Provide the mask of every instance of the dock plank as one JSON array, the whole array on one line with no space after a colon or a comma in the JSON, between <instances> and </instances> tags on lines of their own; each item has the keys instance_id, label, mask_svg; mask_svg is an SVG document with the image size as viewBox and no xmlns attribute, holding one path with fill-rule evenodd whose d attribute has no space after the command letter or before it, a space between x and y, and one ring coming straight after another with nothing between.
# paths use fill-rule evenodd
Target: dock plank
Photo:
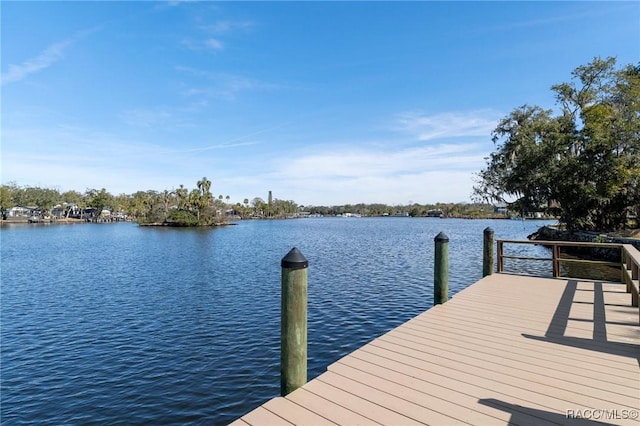
<instances>
[{"instance_id":1,"label":"dock plank","mask_svg":"<svg viewBox=\"0 0 640 426\"><path fill-rule=\"evenodd\" d=\"M330 370L330 371L319 376L318 379L337 388L354 393L364 399L370 402L402 415L408 419L412 419L418 424L443 425L441 424L454 425L458 425L469 424L427 408L407 400L403 392L407 389L401 387L400 395L389 393L386 388L382 390L374 385L373 386L364 384L347 376L337 374Z\"/></svg>"},{"instance_id":2,"label":"dock plank","mask_svg":"<svg viewBox=\"0 0 640 426\"><path fill-rule=\"evenodd\" d=\"M360 415L342 406L332 402L306 390L307 389L301 388L288 395L287 399L297 403L322 416L337 424L348 424L356 426L363 425L361 426L381 425L369 418Z\"/></svg>"},{"instance_id":3,"label":"dock plank","mask_svg":"<svg viewBox=\"0 0 640 426\"><path fill-rule=\"evenodd\" d=\"M449 415L443 415L429 417L438 424L468 423L473 424L487 424L497 422L497 418L475 410L471 409L463 404L454 404L446 399L422 392L414 386L408 386L406 379L400 382L387 379L387 378L372 374L367 370L372 367L367 363L361 361L356 364L359 369L345 363L338 363L331 366L330 371L357 381L365 385L384 390L400 398L424 407L435 407L440 413L437 414L452 413Z\"/></svg>"},{"instance_id":4,"label":"dock plank","mask_svg":"<svg viewBox=\"0 0 640 426\"><path fill-rule=\"evenodd\" d=\"M627 395L637 388L637 380L631 377L625 377L613 376L584 368L573 364L559 365L531 356L524 359L520 356L488 346L474 346L475 353L467 356L470 363L477 365L476 360L483 360L533 373L537 373L543 376L559 379L569 383L581 383L586 382L591 384L597 389L602 389L606 391ZM461 347L459 341L447 341L443 339L434 339L432 334L426 337L410 332L406 328L389 333L388 337L398 336L412 342L425 344L439 350L442 355L447 356L452 353L461 358L460 352L465 347Z\"/></svg>"},{"instance_id":5,"label":"dock plank","mask_svg":"<svg viewBox=\"0 0 640 426\"><path fill-rule=\"evenodd\" d=\"M323 425L334 425L336 424L306 408L288 399L282 398L274 398L263 405L264 408L294 424L301 424L306 423L320 426Z\"/></svg>"},{"instance_id":6,"label":"dock plank","mask_svg":"<svg viewBox=\"0 0 640 426\"><path fill-rule=\"evenodd\" d=\"M454 405L454 412L477 424L504 424L509 422L510 414L504 411L495 409L478 403L480 394L473 395L473 389L465 386L461 387L459 382L452 383L447 381L446 377L431 376L427 377L421 369L417 371L412 367L398 363L390 362L386 359L374 356L369 356L363 353L361 357L346 357L342 363L334 364L331 368L337 369L346 366L359 369L365 372L408 387L422 393L433 396ZM527 420L523 424L542 423L543 419L522 413L522 417ZM478 413L484 414L483 421L475 422L476 419L480 420ZM439 401L436 406L441 406Z\"/></svg>"},{"instance_id":7,"label":"dock plank","mask_svg":"<svg viewBox=\"0 0 640 426\"><path fill-rule=\"evenodd\" d=\"M266 425L281 426L285 426L292 425L292 423L288 422L282 418L261 406L257 408L241 418L240 420L244 421L252 426Z\"/></svg>"},{"instance_id":8,"label":"dock plank","mask_svg":"<svg viewBox=\"0 0 640 426\"><path fill-rule=\"evenodd\" d=\"M593 425L595 420L607 424L636 425L640 404L640 328L638 324L638 308L631 307L631 298L622 284L583 280L535 278L504 274L496 274L485 278L458 293L449 302L434 307L370 342L329 366L327 371L286 397L275 398L237 421L238 426L261 424L346 424L375 425L433 424L540 425L549 424ZM597 419L569 419L566 412L586 409L602 410L610 416Z\"/></svg>"},{"instance_id":9,"label":"dock plank","mask_svg":"<svg viewBox=\"0 0 640 426\"><path fill-rule=\"evenodd\" d=\"M361 416L369 417L382 424L387 424L392 425L396 424L401 425L418 425L422 423L404 416L384 406L374 403L351 392L343 390L339 387L334 386L320 379L327 373L325 373L304 386L305 389L315 394L344 407L356 413Z\"/></svg>"},{"instance_id":10,"label":"dock plank","mask_svg":"<svg viewBox=\"0 0 640 426\"><path fill-rule=\"evenodd\" d=\"M512 345L512 339L504 339L508 334L500 332L508 328L512 330L517 330L510 326L497 325L490 320L472 322L463 317L456 320L455 316L461 316L466 313L449 310L441 312L439 316L430 317L425 323L423 318L412 320L405 324L407 329L412 329L416 331L436 335L449 335L453 332L458 333L461 340L468 339L489 340L497 345ZM620 353L618 358L613 354L596 350L585 351L580 348L568 345L558 347L553 351L553 355L559 358L555 362L575 364L576 361L592 363L608 367L607 373L612 374L619 370L621 364L634 365L634 344L631 340L629 350L625 350L626 354ZM519 341L513 351L537 351L541 348L545 348L547 344L539 339L520 339L523 335L544 337L547 333L542 330L534 330L523 327L522 331L516 332L514 338ZM603 344L584 342L584 346L589 346L594 349L602 348ZM543 349L542 353L549 352Z\"/></svg>"}]
</instances>

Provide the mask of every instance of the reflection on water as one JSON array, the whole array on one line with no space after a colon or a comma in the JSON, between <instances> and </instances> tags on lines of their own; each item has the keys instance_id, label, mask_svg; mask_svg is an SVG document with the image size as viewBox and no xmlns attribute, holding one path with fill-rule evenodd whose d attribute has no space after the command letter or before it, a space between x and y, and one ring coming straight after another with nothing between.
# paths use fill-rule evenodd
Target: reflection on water
<instances>
[{"instance_id":1,"label":"reflection on water","mask_svg":"<svg viewBox=\"0 0 640 426\"><path fill-rule=\"evenodd\" d=\"M544 277L553 277L552 254L551 248L533 244L524 244L504 243L504 255L530 259L504 259L504 272ZM567 262L560 261L560 277L578 278L617 282L621 280L621 267L598 264L580 263L567 261ZM577 250L573 248L561 247L560 259L602 261L602 249L594 248L581 248ZM620 258L618 249L607 258Z\"/></svg>"},{"instance_id":2,"label":"reflection on water","mask_svg":"<svg viewBox=\"0 0 640 426\"><path fill-rule=\"evenodd\" d=\"M622 272L620 267L616 267L605 265L591 264L579 263L581 264L566 262L568 263L561 263L560 270L563 277L579 278L606 281L612 281L617 282L622 280Z\"/></svg>"},{"instance_id":3,"label":"reflection on water","mask_svg":"<svg viewBox=\"0 0 640 426\"><path fill-rule=\"evenodd\" d=\"M553 277L552 273L551 250L540 245L528 244L523 244L505 243L503 247L503 254L506 256L512 256L524 258L547 259L549 260L535 260L513 259L505 258L503 264L503 271L507 273L513 273L527 275L546 277Z\"/></svg>"}]
</instances>

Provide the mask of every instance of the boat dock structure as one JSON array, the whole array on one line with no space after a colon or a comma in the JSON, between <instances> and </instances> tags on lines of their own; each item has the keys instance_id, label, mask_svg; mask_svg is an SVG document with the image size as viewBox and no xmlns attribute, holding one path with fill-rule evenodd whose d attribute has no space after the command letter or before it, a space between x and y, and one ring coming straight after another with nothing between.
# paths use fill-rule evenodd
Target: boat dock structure
<instances>
[{"instance_id":1,"label":"boat dock structure","mask_svg":"<svg viewBox=\"0 0 640 426\"><path fill-rule=\"evenodd\" d=\"M283 396L274 398L235 421L231 425L413 425L417 424L438 425L563 425L640 424L640 335L638 299L638 275L640 251L628 245L618 245L622 253L620 282L555 277L545 278L492 272L445 302L437 305L328 366L326 372ZM561 249L553 248L554 276L561 273ZM505 261L499 251L498 265Z\"/></svg>"}]
</instances>

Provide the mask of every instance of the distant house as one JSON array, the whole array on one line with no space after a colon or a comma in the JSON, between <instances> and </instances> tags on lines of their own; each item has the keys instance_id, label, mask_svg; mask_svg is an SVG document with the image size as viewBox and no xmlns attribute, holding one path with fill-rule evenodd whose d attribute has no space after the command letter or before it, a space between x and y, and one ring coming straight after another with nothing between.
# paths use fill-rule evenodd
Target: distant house
<instances>
[{"instance_id":1,"label":"distant house","mask_svg":"<svg viewBox=\"0 0 640 426\"><path fill-rule=\"evenodd\" d=\"M427 217L436 217L441 218L443 215L443 211L441 210L428 210L427 213Z\"/></svg>"},{"instance_id":2,"label":"distant house","mask_svg":"<svg viewBox=\"0 0 640 426\"><path fill-rule=\"evenodd\" d=\"M20 206L16 206L7 210L6 215L7 217L24 218L28 218L32 216L37 210L37 208Z\"/></svg>"},{"instance_id":3,"label":"distant house","mask_svg":"<svg viewBox=\"0 0 640 426\"><path fill-rule=\"evenodd\" d=\"M80 219L90 219L98 216L98 212L96 208L92 207L89 207L82 209L74 205L69 213L69 218Z\"/></svg>"},{"instance_id":4,"label":"distant house","mask_svg":"<svg viewBox=\"0 0 640 426\"><path fill-rule=\"evenodd\" d=\"M502 204L498 205L494 205L493 207L494 213L498 214L502 214L506 215L507 213L507 208L506 204Z\"/></svg>"},{"instance_id":5,"label":"distant house","mask_svg":"<svg viewBox=\"0 0 640 426\"><path fill-rule=\"evenodd\" d=\"M53 207L51 211L51 215L56 218L61 219L65 217L68 209L66 206L66 202L64 206L59 204Z\"/></svg>"}]
</instances>

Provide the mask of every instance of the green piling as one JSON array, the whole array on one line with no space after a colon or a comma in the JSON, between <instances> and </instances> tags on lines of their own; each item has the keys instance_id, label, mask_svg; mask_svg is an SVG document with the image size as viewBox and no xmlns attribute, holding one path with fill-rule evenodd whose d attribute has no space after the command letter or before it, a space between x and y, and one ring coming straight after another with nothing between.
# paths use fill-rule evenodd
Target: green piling
<instances>
[{"instance_id":1,"label":"green piling","mask_svg":"<svg viewBox=\"0 0 640 426\"><path fill-rule=\"evenodd\" d=\"M434 305L445 303L448 299L448 249L449 239L445 233L441 232L434 238L435 244L434 287Z\"/></svg>"},{"instance_id":2,"label":"green piling","mask_svg":"<svg viewBox=\"0 0 640 426\"><path fill-rule=\"evenodd\" d=\"M483 232L484 239L483 240L483 277L493 274L494 266L494 253L493 249L494 241L494 230L488 226Z\"/></svg>"},{"instance_id":3,"label":"green piling","mask_svg":"<svg viewBox=\"0 0 640 426\"><path fill-rule=\"evenodd\" d=\"M307 380L307 293L308 261L295 246L281 261L282 274L281 287L281 395L285 396L305 384Z\"/></svg>"}]
</instances>

